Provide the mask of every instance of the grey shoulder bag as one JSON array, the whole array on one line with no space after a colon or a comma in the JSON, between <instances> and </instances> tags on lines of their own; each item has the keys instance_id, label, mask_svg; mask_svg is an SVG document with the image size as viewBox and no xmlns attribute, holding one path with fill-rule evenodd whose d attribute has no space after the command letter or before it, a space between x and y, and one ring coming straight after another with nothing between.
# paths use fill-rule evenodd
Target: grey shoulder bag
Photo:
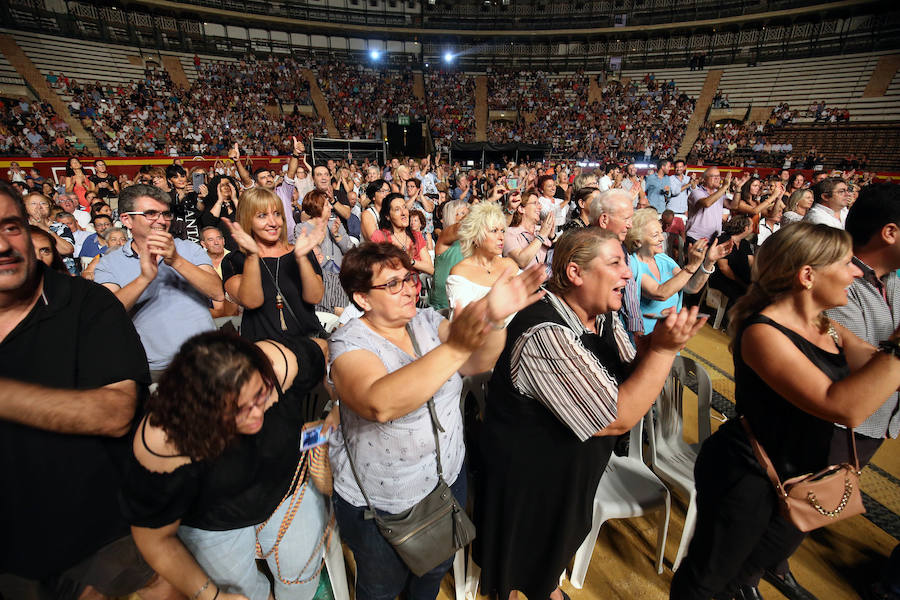
<instances>
[{"instance_id":1,"label":"grey shoulder bag","mask_svg":"<svg viewBox=\"0 0 900 600\"><path fill-rule=\"evenodd\" d=\"M459 549L469 544L475 537L475 526L453 495L449 486L443 478L438 432L443 430L437 418L434 401L431 397L427 402L435 442L438 482L434 490L410 509L398 514L379 513L373 506L360 481L342 424L342 434L352 473L369 509L365 518L373 518L380 532L392 546L411 572L418 576L422 576L453 556ZM421 352L409 323L407 327L417 358L421 357Z\"/></svg>"}]
</instances>

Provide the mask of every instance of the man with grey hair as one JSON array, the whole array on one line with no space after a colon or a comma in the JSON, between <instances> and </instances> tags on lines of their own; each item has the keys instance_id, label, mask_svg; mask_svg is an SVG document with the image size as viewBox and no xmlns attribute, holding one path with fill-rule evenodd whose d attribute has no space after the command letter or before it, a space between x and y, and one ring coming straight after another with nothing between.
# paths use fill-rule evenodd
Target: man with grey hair
<instances>
[{"instance_id":1,"label":"man with grey hair","mask_svg":"<svg viewBox=\"0 0 900 600\"><path fill-rule=\"evenodd\" d=\"M196 334L215 329L209 310L209 299L218 302L224 300L222 281L214 271L209 257L202 247L193 242L174 238L168 231L172 218L169 195L155 187L139 184L124 189L120 195L119 206L121 221L134 237L130 243L103 256L95 269L94 280L111 290L131 315L147 354L152 378L156 381L184 341Z\"/></svg>"},{"instance_id":2,"label":"man with grey hair","mask_svg":"<svg viewBox=\"0 0 900 600\"><path fill-rule=\"evenodd\" d=\"M722 232L722 221L727 191L731 182L731 173L727 173L724 184L718 167L708 167L703 174L703 183L690 193L688 200L687 244L693 244L701 238L710 239Z\"/></svg>"},{"instance_id":3,"label":"man with grey hair","mask_svg":"<svg viewBox=\"0 0 900 600\"><path fill-rule=\"evenodd\" d=\"M616 234L620 242L624 243L628 231L632 225L632 218L634 213L633 198L631 192L618 188L614 188L601 193L591 202L589 209L590 220L591 224ZM634 278L629 278L625 288L622 307L620 311L626 330L633 335L643 335L643 321L640 306L640 291ZM625 251L626 262L630 255Z\"/></svg>"},{"instance_id":4,"label":"man with grey hair","mask_svg":"<svg viewBox=\"0 0 900 600\"><path fill-rule=\"evenodd\" d=\"M91 222L90 213L87 211L81 210L77 201L71 194L63 193L58 196L56 203L66 212L72 214L78 223L81 229L88 229Z\"/></svg>"}]
</instances>

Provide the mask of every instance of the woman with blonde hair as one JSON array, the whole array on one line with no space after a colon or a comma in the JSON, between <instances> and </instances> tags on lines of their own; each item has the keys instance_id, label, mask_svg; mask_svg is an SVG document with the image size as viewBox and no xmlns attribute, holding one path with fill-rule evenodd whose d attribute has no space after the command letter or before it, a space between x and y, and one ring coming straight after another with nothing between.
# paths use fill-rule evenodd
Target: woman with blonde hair
<instances>
[{"instance_id":1,"label":"woman with blonde hair","mask_svg":"<svg viewBox=\"0 0 900 600\"><path fill-rule=\"evenodd\" d=\"M848 431L835 429L835 423L851 429L866 420L900 384L900 332L895 332L880 352L825 316L826 309L847 304L847 287L863 273L854 264L849 234L823 224L799 223L775 232L762 246L753 265L751 286L730 312L731 349L734 355L736 410L743 419L731 419L703 443L695 468L698 502L697 526L686 557L674 577L670 597L685 600L719 597L751 597L762 573L790 557L805 536L779 513L775 489L752 449L745 424L765 451L781 481L807 473L816 473L833 464L852 461Z\"/></svg>"},{"instance_id":2,"label":"woman with blonde hair","mask_svg":"<svg viewBox=\"0 0 900 600\"><path fill-rule=\"evenodd\" d=\"M228 254L222 262L223 279L226 291L233 301L245 308L241 326L241 335L252 341L264 339L288 339L318 335L322 331L313 307L323 299L324 286L319 263L312 251L325 237L325 220L313 218L314 227L308 231L298 231L294 246L288 243L282 202L271 190L256 187L243 191L238 205L237 224L223 218L240 250Z\"/></svg>"},{"instance_id":3,"label":"woman with blonde hair","mask_svg":"<svg viewBox=\"0 0 900 600\"><path fill-rule=\"evenodd\" d=\"M626 234L625 245L631 256L629 263L633 270L633 276L640 291L640 305L642 315L655 314L660 315L669 310L681 310L683 293L696 294L700 292L711 274L715 271L716 260L727 255L730 250L730 243L718 245L715 239L707 252L707 240L702 238L689 247L686 265L682 268L664 252L663 244L664 236L658 214L654 208L638 209L634 214L631 227ZM643 315L644 334L650 333L656 325L657 319Z\"/></svg>"},{"instance_id":4,"label":"woman with blonde hair","mask_svg":"<svg viewBox=\"0 0 900 600\"><path fill-rule=\"evenodd\" d=\"M814 202L814 195L811 189L805 188L794 191L790 196L785 207L785 210L782 216L781 226L783 226L801 221L812 206Z\"/></svg>"},{"instance_id":5,"label":"woman with blonde hair","mask_svg":"<svg viewBox=\"0 0 900 600\"><path fill-rule=\"evenodd\" d=\"M467 216L461 221L458 231L460 248L463 259L452 268L446 282L449 305L451 309L460 308L486 295L505 271L515 273L519 271L518 265L510 258L502 256L506 229L506 218L498 204L492 203L479 203L471 208Z\"/></svg>"}]
</instances>

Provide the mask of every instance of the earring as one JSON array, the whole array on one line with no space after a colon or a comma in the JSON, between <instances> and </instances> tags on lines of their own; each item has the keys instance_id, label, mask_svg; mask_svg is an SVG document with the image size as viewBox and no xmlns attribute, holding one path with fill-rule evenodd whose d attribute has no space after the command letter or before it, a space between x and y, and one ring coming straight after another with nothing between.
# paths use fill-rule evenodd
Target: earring
<instances>
[{"instance_id":1,"label":"earring","mask_svg":"<svg viewBox=\"0 0 900 600\"><path fill-rule=\"evenodd\" d=\"M806 282L804 285L807 290L811 289L813 285L812 282Z\"/></svg>"}]
</instances>

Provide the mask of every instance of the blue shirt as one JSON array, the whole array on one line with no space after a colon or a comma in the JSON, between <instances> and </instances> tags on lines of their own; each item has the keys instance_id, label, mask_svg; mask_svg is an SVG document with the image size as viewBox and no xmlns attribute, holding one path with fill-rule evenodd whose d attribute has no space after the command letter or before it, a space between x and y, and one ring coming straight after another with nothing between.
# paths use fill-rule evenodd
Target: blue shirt
<instances>
[{"instance_id":1,"label":"blue shirt","mask_svg":"<svg viewBox=\"0 0 900 600\"><path fill-rule=\"evenodd\" d=\"M690 186L683 191L679 191L684 185L690 181L690 177L685 172L681 177L674 175L669 176L668 183L672 195L667 202L667 208L680 215L686 214L688 210L688 195L690 190Z\"/></svg>"},{"instance_id":2,"label":"blue shirt","mask_svg":"<svg viewBox=\"0 0 900 600\"><path fill-rule=\"evenodd\" d=\"M151 370L161 370L166 368L177 351L186 340L197 334L216 329L209 310L210 305L208 297L194 287L172 267L160 259L157 276L144 291L129 312L145 349ZM141 269L139 256L132 247L132 242L101 257L95 269L94 282L101 284L109 283L124 287L139 277ZM186 240L174 239L176 250L181 257L195 265L212 265L210 258L200 245Z\"/></svg>"},{"instance_id":3,"label":"blue shirt","mask_svg":"<svg viewBox=\"0 0 900 600\"><path fill-rule=\"evenodd\" d=\"M94 233L87 236L81 246L80 252L78 254L78 258L93 258L103 253L105 246L101 247L97 242L98 234Z\"/></svg>"},{"instance_id":4,"label":"blue shirt","mask_svg":"<svg viewBox=\"0 0 900 600\"><path fill-rule=\"evenodd\" d=\"M654 256L655 263L660 273L660 279L656 278L649 266L638 258L636 254L631 255L630 266L634 274L634 280L639 290L641 289L641 282L644 274L648 275L659 284L665 283L674 276L673 271L679 266L672 258L663 253L659 253ZM680 311L682 304L682 292L679 291L667 299L659 301L648 298L641 292L640 303L641 314L661 313L664 309L674 307L676 311ZM642 317L644 328L644 334L651 334L656 324L656 320Z\"/></svg>"},{"instance_id":5,"label":"blue shirt","mask_svg":"<svg viewBox=\"0 0 900 600\"><path fill-rule=\"evenodd\" d=\"M644 179L645 191L649 204L661 214L666 208L666 203L667 195L663 188L669 185L669 179L667 176L661 177L655 173L651 173L646 175Z\"/></svg>"}]
</instances>

